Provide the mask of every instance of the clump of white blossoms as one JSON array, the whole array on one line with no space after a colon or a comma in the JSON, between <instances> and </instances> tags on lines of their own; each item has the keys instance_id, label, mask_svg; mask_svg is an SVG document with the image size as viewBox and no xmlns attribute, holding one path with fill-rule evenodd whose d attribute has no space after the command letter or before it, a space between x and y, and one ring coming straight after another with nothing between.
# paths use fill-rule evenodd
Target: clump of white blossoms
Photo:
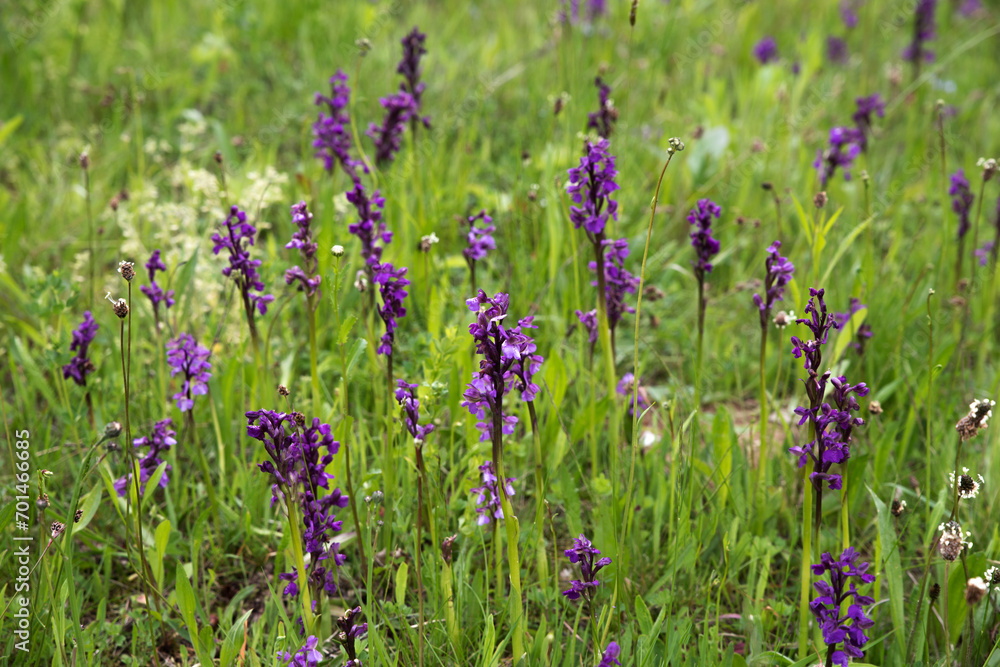
<instances>
[{"instance_id":1,"label":"clump of white blossoms","mask_svg":"<svg viewBox=\"0 0 1000 667\"><path fill-rule=\"evenodd\" d=\"M963 467L961 475L957 475L955 470L949 473L949 478L951 487L955 486L957 477L958 490L959 496L963 499L972 499L976 497L985 482L981 474L974 477L969 474L969 468Z\"/></svg>"}]
</instances>

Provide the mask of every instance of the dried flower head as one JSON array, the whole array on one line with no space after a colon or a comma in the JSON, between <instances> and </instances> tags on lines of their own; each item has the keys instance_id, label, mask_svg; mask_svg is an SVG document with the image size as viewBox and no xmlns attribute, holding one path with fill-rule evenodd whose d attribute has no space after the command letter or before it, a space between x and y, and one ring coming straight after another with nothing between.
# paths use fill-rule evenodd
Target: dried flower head
<instances>
[{"instance_id":1,"label":"dried flower head","mask_svg":"<svg viewBox=\"0 0 1000 667\"><path fill-rule=\"evenodd\" d=\"M130 283L135 276L134 263L124 260L119 263L117 271L125 281Z\"/></svg>"},{"instance_id":2,"label":"dried flower head","mask_svg":"<svg viewBox=\"0 0 1000 667\"><path fill-rule=\"evenodd\" d=\"M36 502L36 506L38 510L42 511L49 507L49 497L47 493L43 493L37 498Z\"/></svg>"},{"instance_id":3,"label":"dried flower head","mask_svg":"<svg viewBox=\"0 0 1000 667\"><path fill-rule=\"evenodd\" d=\"M116 421L113 421L108 423L105 427L103 435L105 439L115 438L119 436L122 430L122 424Z\"/></svg>"},{"instance_id":4,"label":"dried flower head","mask_svg":"<svg viewBox=\"0 0 1000 667\"><path fill-rule=\"evenodd\" d=\"M56 521L52 521L50 528L50 533L52 538L55 539L65 530L65 526L62 522Z\"/></svg>"},{"instance_id":5,"label":"dried flower head","mask_svg":"<svg viewBox=\"0 0 1000 667\"><path fill-rule=\"evenodd\" d=\"M928 595L930 604L933 604L938 598L940 594L941 589L940 584L934 583L931 587Z\"/></svg>"},{"instance_id":6,"label":"dried flower head","mask_svg":"<svg viewBox=\"0 0 1000 667\"><path fill-rule=\"evenodd\" d=\"M437 244L440 240L434 232L423 236L422 235L419 246L419 250L426 253L430 251L433 245Z\"/></svg>"},{"instance_id":7,"label":"dried flower head","mask_svg":"<svg viewBox=\"0 0 1000 667\"><path fill-rule=\"evenodd\" d=\"M945 560L952 561L956 560L961 554L964 549L972 549L973 543L967 539L972 536L970 532L963 532L961 525L955 521L949 521L939 526L939 530L943 533L939 539L938 548L939 553Z\"/></svg>"},{"instance_id":8,"label":"dried flower head","mask_svg":"<svg viewBox=\"0 0 1000 667\"><path fill-rule=\"evenodd\" d=\"M898 517L905 511L906 507L906 500L899 500L893 499L891 506L890 511L893 516Z\"/></svg>"},{"instance_id":9,"label":"dried flower head","mask_svg":"<svg viewBox=\"0 0 1000 667\"><path fill-rule=\"evenodd\" d=\"M773 319L773 322L778 329L783 329L797 319L793 310L788 312L782 310L777 313Z\"/></svg>"},{"instance_id":10,"label":"dried flower head","mask_svg":"<svg viewBox=\"0 0 1000 667\"><path fill-rule=\"evenodd\" d=\"M83 515L83 510L81 509L77 509L74 515L74 523L79 523Z\"/></svg>"},{"instance_id":11,"label":"dried flower head","mask_svg":"<svg viewBox=\"0 0 1000 667\"><path fill-rule=\"evenodd\" d=\"M983 576L983 578L988 585L996 586L996 590L1000 590L1000 567L992 566L987 569Z\"/></svg>"},{"instance_id":12,"label":"dried flower head","mask_svg":"<svg viewBox=\"0 0 1000 667\"><path fill-rule=\"evenodd\" d=\"M368 287L368 281L367 276L364 270L358 270L356 274L356 278L354 282L354 287L359 293L363 293L367 291Z\"/></svg>"},{"instance_id":13,"label":"dried flower head","mask_svg":"<svg viewBox=\"0 0 1000 667\"><path fill-rule=\"evenodd\" d=\"M668 139L668 146L667 151L669 155L672 155L676 152L680 152L685 150L685 145L683 141L676 137L672 137Z\"/></svg>"},{"instance_id":14,"label":"dried flower head","mask_svg":"<svg viewBox=\"0 0 1000 667\"><path fill-rule=\"evenodd\" d=\"M826 191L821 191L814 196L813 202L815 207L819 209L824 208L828 201L828 197Z\"/></svg>"},{"instance_id":15,"label":"dried flower head","mask_svg":"<svg viewBox=\"0 0 1000 667\"><path fill-rule=\"evenodd\" d=\"M977 161L977 164L983 171L982 177L984 181L988 181L992 179L992 177L1000 173L1000 164L995 158L984 158L980 157Z\"/></svg>"},{"instance_id":16,"label":"dried flower head","mask_svg":"<svg viewBox=\"0 0 1000 667\"><path fill-rule=\"evenodd\" d=\"M445 562L449 564L452 562L453 548L454 543L457 539L457 534L443 538L441 549L442 557Z\"/></svg>"},{"instance_id":17,"label":"dried flower head","mask_svg":"<svg viewBox=\"0 0 1000 667\"><path fill-rule=\"evenodd\" d=\"M871 400L868 407L870 414L874 415L878 415L882 414L883 410L881 403L877 400Z\"/></svg>"},{"instance_id":18,"label":"dried flower head","mask_svg":"<svg viewBox=\"0 0 1000 667\"><path fill-rule=\"evenodd\" d=\"M110 293L107 293L105 298L112 304L114 313L119 319L123 319L127 317L129 312L128 302L124 298L120 298L116 301L112 299Z\"/></svg>"},{"instance_id":19,"label":"dried flower head","mask_svg":"<svg viewBox=\"0 0 1000 667\"><path fill-rule=\"evenodd\" d=\"M985 483L982 475L976 475L976 478L968 474L970 468L964 467L961 475L956 475L955 470L949 474L950 485L953 489L956 485L956 476L957 482L959 497L963 499L970 499L975 498L978 494L982 485Z\"/></svg>"},{"instance_id":20,"label":"dried flower head","mask_svg":"<svg viewBox=\"0 0 1000 667\"><path fill-rule=\"evenodd\" d=\"M989 418L992 416L992 408L995 404L995 401L988 399L974 400L970 405L969 413L958 422L955 427L959 434L962 441L968 440L976 436L980 430L985 429L988 425Z\"/></svg>"},{"instance_id":21,"label":"dried flower head","mask_svg":"<svg viewBox=\"0 0 1000 667\"><path fill-rule=\"evenodd\" d=\"M279 385L277 389L279 395L283 397L286 397L290 395L290 393L287 387L283 385Z\"/></svg>"},{"instance_id":22,"label":"dried flower head","mask_svg":"<svg viewBox=\"0 0 1000 667\"><path fill-rule=\"evenodd\" d=\"M89 169L90 164L90 160L89 156L87 152L82 152L79 157L79 164L81 168L85 170Z\"/></svg>"},{"instance_id":23,"label":"dried flower head","mask_svg":"<svg viewBox=\"0 0 1000 667\"><path fill-rule=\"evenodd\" d=\"M969 606L973 606L982 600L986 595L988 591L988 585L981 576L968 579L965 594L965 600Z\"/></svg>"}]
</instances>

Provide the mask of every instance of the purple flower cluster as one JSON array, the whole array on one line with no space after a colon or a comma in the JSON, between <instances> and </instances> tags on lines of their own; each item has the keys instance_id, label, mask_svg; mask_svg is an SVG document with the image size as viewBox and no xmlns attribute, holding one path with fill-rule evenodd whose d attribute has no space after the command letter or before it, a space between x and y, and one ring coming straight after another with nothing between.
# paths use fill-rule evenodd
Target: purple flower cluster
<instances>
[{"instance_id":1,"label":"purple flower cluster","mask_svg":"<svg viewBox=\"0 0 1000 667\"><path fill-rule=\"evenodd\" d=\"M194 337L187 333L182 333L176 338L167 342L167 362L171 368L171 377L181 374L184 380L181 390L171 397L177 401L176 405L181 412L190 411L194 404L193 396L208 394L207 382L211 376L211 365L208 360L211 352L205 347L198 345Z\"/></svg>"},{"instance_id":2,"label":"purple flower cluster","mask_svg":"<svg viewBox=\"0 0 1000 667\"><path fill-rule=\"evenodd\" d=\"M969 182L965 176L962 168L950 176L951 185L948 193L952 196L952 210L958 215L959 223L957 232L958 238L962 239L971 227L970 218L970 213L974 199Z\"/></svg>"},{"instance_id":3,"label":"purple flower cluster","mask_svg":"<svg viewBox=\"0 0 1000 667\"><path fill-rule=\"evenodd\" d=\"M617 659L621 652L621 647L616 642L611 641L603 652L602 659L598 665L598 667L613 667L616 665L620 666L621 664Z\"/></svg>"},{"instance_id":4,"label":"purple flower cluster","mask_svg":"<svg viewBox=\"0 0 1000 667\"><path fill-rule=\"evenodd\" d=\"M159 316L158 308L161 302L168 309L175 304L174 294L174 290L169 290L165 292L158 284L155 279L155 275L157 271L166 272L167 268L161 258L161 250L154 250L150 258L145 264L149 274L150 285L144 285L140 286L140 290L150 299L154 310L154 317L158 322Z\"/></svg>"},{"instance_id":5,"label":"purple flower cluster","mask_svg":"<svg viewBox=\"0 0 1000 667\"><path fill-rule=\"evenodd\" d=\"M855 313L867 308L866 304L861 303L859 299L852 297L849 304L849 308L847 312L842 312L834 313L833 317L837 324L839 329L843 330ZM868 323L864 322L858 328L855 335L855 340L849 344L859 355L864 353L864 346L867 340L873 336L873 331Z\"/></svg>"},{"instance_id":6,"label":"purple flower cluster","mask_svg":"<svg viewBox=\"0 0 1000 667\"><path fill-rule=\"evenodd\" d=\"M829 370L821 374L818 370L822 362L822 345L826 344L830 330L839 328L835 317L828 313L824 298L824 291L810 288L811 298L805 310L811 319L798 319L798 323L807 325L813 333L813 339L804 341L795 336L791 337L794 358L803 358L808 377L804 380L811 407L797 407L794 412L800 417L799 426L809 422L812 426L812 439L807 443L789 448L790 452L797 455L799 467L804 467L810 456L814 462L814 472L809 476L818 489L825 480L830 489L841 489L841 475L828 472L833 464L841 464L849 459L853 428L864 424L864 420L852 415L861 409L856 397L865 397L870 391L864 382L852 386L843 375L832 378ZM828 383L832 386L833 406L823 401Z\"/></svg>"},{"instance_id":7,"label":"purple flower cluster","mask_svg":"<svg viewBox=\"0 0 1000 667\"><path fill-rule=\"evenodd\" d=\"M85 311L83 320L73 332L70 351L75 351L76 355L72 358L70 362L62 367L62 371L64 379L72 378L77 385L86 386L86 376L96 370L88 354L88 348L93 341L99 328L90 311Z\"/></svg>"},{"instance_id":8,"label":"purple flower cluster","mask_svg":"<svg viewBox=\"0 0 1000 667\"><path fill-rule=\"evenodd\" d=\"M854 28L859 24L859 19L857 11L859 6L863 0L841 0L839 7L840 16L845 26L850 29Z\"/></svg>"},{"instance_id":9,"label":"purple flower cluster","mask_svg":"<svg viewBox=\"0 0 1000 667\"><path fill-rule=\"evenodd\" d=\"M337 487L331 491L329 481L334 477L326 471L339 449L339 443L333 437L329 426L315 417L310 426L306 427L305 417L298 413L289 414L264 409L245 413L248 421L247 435L263 443L270 460L258 464L258 468L272 477L272 507L281 496L287 504L295 503L301 511L303 549L310 557L308 567L308 582L311 587L321 588L329 595L335 594L337 589L336 566L341 565L346 558L338 552L337 542L332 541L333 533L341 530L342 522L336 519L335 508L346 507L349 499ZM279 579L288 582L282 593L293 596L298 594L298 572L294 567L292 572L279 574ZM324 565L328 560L334 567ZM320 489L327 491L321 497Z\"/></svg>"},{"instance_id":10,"label":"purple flower cluster","mask_svg":"<svg viewBox=\"0 0 1000 667\"><path fill-rule=\"evenodd\" d=\"M828 36L826 44L826 55L829 61L833 63L842 65L847 63L849 56L847 48L847 44L845 40L836 36Z\"/></svg>"},{"instance_id":11,"label":"purple flower cluster","mask_svg":"<svg viewBox=\"0 0 1000 667\"><path fill-rule=\"evenodd\" d=\"M628 242L625 238L614 240L603 239L602 244L605 250L605 254L603 266L605 275L605 294L609 329L613 332L625 313L634 313L635 309L625 300L626 294L635 294L640 280L624 268L624 263L629 254ZM587 265L592 272L597 272L596 262L591 262ZM596 279L590 284L598 286Z\"/></svg>"},{"instance_id":12,"label":"purple flower cluster","mask_svg":"<svg viewBox=\"0 0 1000 667\"><path fill-rule=\"evenodd\" d=\"M829 147L825 150L818 151L813 167L817 169L822 187L826 187L835 174L839 167L843 170L845 180L849 181L852 177L849 170L861 150L861 146L864 136L858 129L847 127L833 127L829 135Z\"/></svg>"},{"instance_id":13,"label":"purple flower cluster","mask_svg":"<svg viewBox=\"0 0 1000 667\"><path fill-rule=\"evenodd\" d=\"M318 265L316 254L318 246L313 240L311 230L312 213L308 211L305 200L291 206L291 216L298 229L293 234L292 239L284 248L289 249L298 249L304 261L305 269L295 266L285 272L285 281L289 286L298 280L300 290L304 290L310 300L317 294L321 280L321 276L317 274L309 276L317 271Z\"/></svg>"},{"instance_id":14,"label":"purple flower cluster","mask_svg":"<svg viewBox=\"0 0 1000 667\"><path fill-rule=\"evenodd\" d=\"M492 519L500 520L504 518L501 502L500 490L492 461L488 461L479 467L482 480L482 486L471 489L471 493L476 494L477 510L477 525L483 526L489 524ZM517 478L507 477L504 489L508 497L515 495L513 483Z\"/></svg>"},{"instance_id":15,"label":"purple flower cluster","mask_svg":"<svg viewBox=\"0 0 1000 667\"><path fill-rule=\"evenodd\" d=\"M591 542L582 533L579 538L574 539L573 546L564 552L569 559L571 563L579 563L583 580L572 580L570 589L563 591L563 595L572 600L576 600L582 597L588 600L592 599L595 589L601 582L597 580L597 573L612 562L609 557L603 557L595 560L595 556L599 556L601 552L593 546Z\"/></svg>"},{"instance_id":16,"label":"purple flower cluster","mask_svg":"<svg viewBox=\"0 0 1000 667\"><path fill-rule=\"evenodd\" d=\"M586 18L586 22L592 22L599 17L605 14L607 9L606 4L606 0L585 0ZM579 23L581 19L581 8L580 6L581 0L569 0L569 7L568 18L574 23ZM563 17L568 16L564 10Z\"/></svg>"},{"instance_id":17,"label":"purple flower cluster","mask_svg":"<svg viewBox=\"0 0 1000 667\"><path fill-rule=\"evenodd\" d=\"M411 118L416 116L418 109L417 104L413 96L404 89L389 96L380 99L380 103L385 110L382 125L371 123L366 133L373 141L375 145L375 161L380 166L386 166L394 160L395 154L401 149L401 140L406 124Z\"/></svg>"},{"instance_id":18,"label":"purple flower cluster","mask_svg":"<svg viewBox=\"0 0 1000 667\"><path fill-rule=\"evenodd\" d=\"M695 208L690 211L686 221L697 228L690 235L697 257L697 261L692 261L695 271L696 277L701 281L706 273L711 273L713 266L710 262L711 258L720 251L720 242L713 237L711 228L712 218L718 219L721 213L721 207L709 199L699 199Z\"/></svg>"},{"instance_id":19,"label":"purple flower cluster","mask_svg":"<svg viewBox=\"0 0 1000 667\"><path fill-rule=\"evenodd\" d=\"M369 269L375 266L380 262L383 250L383 245L392 242L393 233L387 230L386 225L382 218L382 210L385 204L385 200L377 189L369 198L361 181L356 181L353 189L346 194L348 201L355 207L358 217L358 222L349 224L348 231L359 238L362 244L362 255Z\"/></svg>"},{"instance_id":20,"label":"purple flower cluster","mask_svg":"<svg viewBox=\"0 0 1000 667\"><path fill-rule=\"evenodd\" d=\"M765 288L765 298L755 292L753 299L759 310L761 329L766 329L774 301L782 301L785 286L791 281L795 268L789 259L780 255L779 251L781 244L777 239L767 249L768 256L765 262L766 269Z\"/></svg>"},{"instance_id":21,"label":"purple flower cluster","mask_svg":"<svg viewBox=\"0 0 1000 667\"><path fill-rule=\"evenodd\" d=\"M496 249L496 242L492 235L497 228L492 224L492 218L482 209L479 213L468 217L469 231L467 235L467 247L461 252L469 264L487 258L488 251ZM477 221L483 223L481 228L476 226Z\"/></svg>"},{"instance_id":22,"label":"purple flower cluster","mask_svg":"<svg viewBox=\"0 0 1000 667\"><path fill-rule=\"evenodd\" d=\"M395 332L398 327L397 318L402 318L407 313L403 301L408 294L405 288L411 283L405 277L407 270L406 266L396 269L391 263L384 263L375 267L374 282L378 284L383 303L378 312L385 325L386 330L381 339L377 352L388 356L392 356Z\"/></svg>"},{"instance_id":23,"label":"purple flower cluster","mask_svg":"<svg viewBox=\"0 0 1000 667\"><path fill-rule=\"evenodd\" d=\"M408 384L402 379L398 379L395 394L395 398L404 411L404 424L411 435L417 443L423 443L427 434L434 430L434 424L419 425L419 401L416 391L418 384Z\"/></svg>"},{"instance_id":24,"label":"purple flower cluster","mask_svg":"<svg viewBox=\"0 0 1000 667\"><path fill-rule=\"evenodd\" d=\"M753 54L761 64L767 64L778 59L778 51L776 42L772 36L766 36L757 43L753 49Z\"/></svg>"},{"instance_id":25,"label":"purple flower cluster","mask_svg":"<svg viewBox=\"0 0 1000 667\"><path fill-rule=\"evenodd\" d=\"M233 277L239 286L247 309L248 317L252 317L254 306L262 316L267 313L267 304L273 301L275 296L263 293L265 287L257 271L262 260L250 260L249 247L254 245L257 229L247 222L246 214L234 204L225 222L226 230L225 236L218 233L213 234L212 239L214 243L213 252L216 256L225 248L229 253L229 265L222 269L223 276Z\"/></svg>"},{"instance_id":26,"label":"purple flower cluster","mask_svg":"<svg viewBox=\"0 0 1000 667\"><path fill-rule=\"evenodd\" d=\"M396 70L404 79L400 86L401 90L408 93L414 101L414 115L411 120L416 121L416 114L422 110L422 95L425 89L425 84L420 79L422 73L420 63L421 57L427 53L425 46L426 34L420 32L415 26L401 41L403 49L403 56ZM426 128L430 130L430 120L428 115L419 119Z\"/></svg>"},{"instance_id":27,"label":"purple flower cluster","mask_svg":"<svg viewBox=\"0 0 1000 667\"><path fill-rule=\"evenodd\" d=\"M293 654L285 651L278 651L277 658L282 661L282 667L317 667L324 658L323 654L317 649L319 639L311 634L301 648Z\"/></svg>"},{"instance_id":28,"label":"purple flower cluster","mask_svg":"<svg viewBox=\"0 0 1000 667\"><path fill-rule=\"evenodd\" d=\"M599 328L596 308L589 311L576 310L575 313L582 326L584 327L588 334L588 340L592 348L598 339Z\"/></svg>"},{"instance_id":29,"label":"purple flower cluster","mask_svg":"<svg viewBox=\"0 0 1000 667\"><path fill-rule=\"evenodd\" d=\"M851 119L855 122L857 132L855 137L860 148L864 152L867 148L868 137L871 133L872 121L872 115L875 114L880 118L884 117L885 108L885 104L878 93L868 96L864 96L856 98L856 110Z\"/></svg>"},{"instance_id":30,"label":"purple flower cluster","mask_svg":"<svg viewBox=\"0 0 1000 667\"><path fill-rule=\"evenodd\" d=\"M937 0L917 0L914 12L914 26L913 39L903 52L902 56L905 60L916 63L934 61L934 52L926 48L925 43L936 37L935 15Z\"/></svg>"},{"instance_id":31,"label":"purple flower cluster","mask_svg":"<svg viewBox=\"0 0 1000 667\"><path fill-rule=\"evenodd\" d=\"M849 587L845 590L850 578L854 577L863 584L875 582L875 576L867 573L868 563L857 563L859 556L851 546L844 550L839 559L834 559L830 553L822 553L820 563L811 566L812 573L819 577L829 572L830 583L821 580L813 584L819 595L808 604L822 630L824 641L827 645L829 660L842 667L847 667L849 658L863 658L862 648L870 638L863 633L875 623L865 615L864 607L874 604L874 598L859 594L855 581L850 581ZM841 611L844 603L851 601L843 615ZM836 648L838 644L843 644L841 651Z\"/></svg>"},{"instance_id":32,"label":"purple flower cluster","mask_svg":"<svg viewBox=\"0 0 1000 667\"><path fill-rule=\"evenodd\" d=\"M347 84L348 76L339 70L330 78L331 96L325 96L316 92L315 101L316 106L327 106L328 114L321 112L313 126L314 141L312 146L318 150L315 155L324 161L324 166L327 171L332 171L335 163L339 163L353 182L358 182L359 178L357 167L364 167L363 163L351 157L350 152L351 145L350 120L348 109L351 90Z\"/></svg>"},{"instance_id":33,"label":"purple flower cluster","mask_svg":"<svg viewBox=\"0 0 1000 667\"><path fill-rule=\"evenodd\" d=\"M532 381L532 376L540 366L543 357L537 355L534 340L521 330L532 326L532 317L523 318L514 328L504 328L503 321L508 315L509 295L499 292L492 298L480 289L477 296L467 300L468 308L477 313L476 321L470 324L469 330L475 341L477 354L483 355L478 372L474 372L472 381L468 384L462 405L479 420L477 427L481 432L480 441L490 440L493 430L493 420L486 420L486 409L490 411L492 417L500 422L502 433L511 435L518 420L516 416L503 414L502 398L516 385L525 401L533 400L538 388Z\"/></svg>"},{"instance_id":34,"label":"purple flower cluster","mask_svg":"<svg viewBox=\"0 0 1000 667\"><path fill-rule=\"evenodd\" d=\"M611 134L618 117L618 112L610 98L611 88L598 76L595 80L595 84L598 88L599 100L599 106L598 111L589 113L587 128L595 130L600 137L607 139Z\"/></svg>"},{"instance_id":35,"label":"purple flower cluster","mask_svg":"<svg viewBox=\"0 0 1000 667\"><path fill-rule=\"evenodd\" d=\"M566 189L575 205L570 206L570 217L576 229L583 227L591 237L602 238L609 218L618 220L618 204L609 195L620 188L615 180L618 173L615 166L615 157L609 153L609 145L607 140L602 138L597 142L588 142L586 154L581 158L579 166L568 170L568 181Z\"/></svg>"},{"instance_id":36,"label":"purple flower cluster","mask_svg":"<svg viewBox=\"0 0 1000 667\"><path fill-rule=\"evenodd\" d=\"M146 484L150 477L163 462L160 455L168 450L177 443L175 438L176 434L172 427L172 421L169 417L155 423L153 430L151 435L133 439L134 448L146 447L150 448L138 462L140 475L140 493L144 493ZM114 487L119 496L127 495L127 489L132 480L132 472L114 481ZM157 485L161 488L166 488L169 480L167 473L173 469L168 463Z\"/></svg>"}]
</instances>

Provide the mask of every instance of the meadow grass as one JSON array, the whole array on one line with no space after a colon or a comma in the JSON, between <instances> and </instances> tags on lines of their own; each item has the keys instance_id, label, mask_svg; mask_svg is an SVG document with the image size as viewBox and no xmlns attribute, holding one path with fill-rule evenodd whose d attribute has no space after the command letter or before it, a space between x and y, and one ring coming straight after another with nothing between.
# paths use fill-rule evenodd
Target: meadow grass
<instances>
[{"instance_id":1,"label":"meadow grass","mask_svg":"<svg viewBox=\"0 0 1000 667\"><path fill-rule=\"evenodd\" d=\"M954 2L937 3L934 60L915 68L900 56L913 34L914 1L859 1L857 26L845 27L838 2L642 1L611 0L601 15L563 18L558 3L464 2L23 2L0 13L0 319L4 450L0 456L0 663L16 665L271 665L315 635L324 666L349 660L337 623L355 606L368 626L355 645L364 665L596 665L612 641L622 665L831 665L823 633L806 606L817 594L808 567L851 546L870 564L868 641L856 665L1000 665L997 594L967 604L968 584L999 560L997 427L962 442L955 427L972 401L1000 394L996 255L981 266L973 246L999 241L997 175L985 180L977 159L998 154L1000 10L991 2L965 17ZM262 409L295 412L329 425L340 447L323 468L351 501L336 509L340 554L333 595L299 581L302 596L285 595L279 574L310 566L297 502L273 501L264 443L248 436L245 413ZM808 338L805 325L773 326L778 309L804 315L812 288L823 288L830 311L848 314L824 348L822 368L866 384L841 490L815 489L787 449L813 437L793 409L810 405L791 337ZM408 294L387 367L373 273L363 293L353 286L364 267L344 170L325 171L313 148L314 96L339 68L349 77L352 153L373 165L363 183L385 196L383 260L408 269ZM571 221L567 170L578 166L598 99L597 75L612 88L619 210L605 234L628 241L627 270L643 280L641 306L610 332L590 268L595 246ZM533 402L509 392L502 406L519 424L499 442L482 439L462 396L483 356L474 353L471 281L488 295L510 294L508 329L528 315L541 363ZM400 41L415 25L427 34L421 107L431 126L407 126L394 162L377 166L367 126L383 119L379 98L399 90ZM210 241L236 204L258 231L250 253L273 301L249 330L242 296ZM846 181L841 170L824 187L813 164L836 126L854 126L855 98L879 93L886 103ZM179 411L166 342L186 332L209 352L211 375L190 411ZM286 245L295 230L288 209L301 199L312 213L321 293L308 299L282 278L302 258ZM704 328L687 215L701 198L720 204L712 232L722 246L704 280ZM115 488L133 464L131 443L167 417L177 433L144 487ZM753 293L763 293L766 249L775 240L797 269L762 330ZM582 534L610 561L581 601L561 595L581 573L565 552ZM486 460L513 481L514 495L498 490L505 519L478 525L476 489ZM98 325L85 387L63 376L73 332L89 309ZM471 271L464 255L469 216L485 209L493 219L495 246ZM949 186L959 168L971 183L973 231L960 242ZM418 385L419 423L435 428L416 444L393 392L398 378ZM137 286L149 284L143 264L157 248L168 268L156 279L177 301L156 311ZM938 527L952 518L973 535L959 559L945 560ZM976 499L960 500L949 473L964 466L981 485ZM767 34L775 38L779 59L761 65L753 48ZM596 344L574 313L598 310ZM827 57L830 36L847 40L846 62ZM129 300L130 318L118 319L104 294ZM133 290L116 270L123 260L136 263ZM17 549L31 551L25 577ZM627 372L640 380L615 390Z\"/></svg>"}]
</instances>

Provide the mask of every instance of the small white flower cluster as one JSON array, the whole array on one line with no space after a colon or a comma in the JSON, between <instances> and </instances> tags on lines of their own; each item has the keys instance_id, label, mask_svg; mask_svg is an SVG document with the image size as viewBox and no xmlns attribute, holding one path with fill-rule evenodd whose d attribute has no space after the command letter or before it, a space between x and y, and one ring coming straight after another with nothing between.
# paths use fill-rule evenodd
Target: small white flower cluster
<instances>
[{"instance_id":1,"label":"small white flower cluster","mask_svg":"<svg viewBox=\"0 0 1000 667\"><path fill-rule=\"evenodd\" d=\"M959 490L959 496L963 499L972 499L976 497L985 481L981 474L974 476L969 475L969 468L963 467L961 475L957 475L955 470L949 473L950 486L953 488L956 483L956 478L958 478Z\"/></svg>"},{"instance_id":2,"label":"small white flower cluster","mask_svg":"<svg viewBox=\"0 0 1000 667\"><path fill-rule=\"evenodd\" d=\"M779 311L772 320L778 329L783 329L796 320L796 317L794 311Z\"/></svg>"},{"instance_id":3,"label":"small white flower cluster","mask_svg":"<svg viewBox=\"0 0 1000 667\"><path fill-rule=\"evenodd\" d=\"M969 539L972 533L968 531L963 531L959 525L955 522L949 521L950 522L940 524L939 529L944 535L942 541L947 537L956 538L960 540L963 547L970 550L974 545Z\"/></svg>"},{"instance_id":4,"label":"small white flower cluster","mask_svg":"<svg viewBox=\"0 0 1000 667\"><path fill-rule=\"evenodd\" d=\"M994 590L1000 592L1000 577L1000 572L996 566L992 566L984 572L983 578L988 585L994 585Z\"/></svg>"},{"instance_id":5,"label":"small white flower cluster","mask_svg":"<svg viewBox=\"0 0 1000 667\"><path fill-rule=\"evenodd\" d=\"M992 415L992 407L996 405L995 401L990 399L974 400L970 405L970 416L977 416L981 415L977 424L978 428L984 429L988 426L988 422Z\"/></svg>"}]
</instances>

